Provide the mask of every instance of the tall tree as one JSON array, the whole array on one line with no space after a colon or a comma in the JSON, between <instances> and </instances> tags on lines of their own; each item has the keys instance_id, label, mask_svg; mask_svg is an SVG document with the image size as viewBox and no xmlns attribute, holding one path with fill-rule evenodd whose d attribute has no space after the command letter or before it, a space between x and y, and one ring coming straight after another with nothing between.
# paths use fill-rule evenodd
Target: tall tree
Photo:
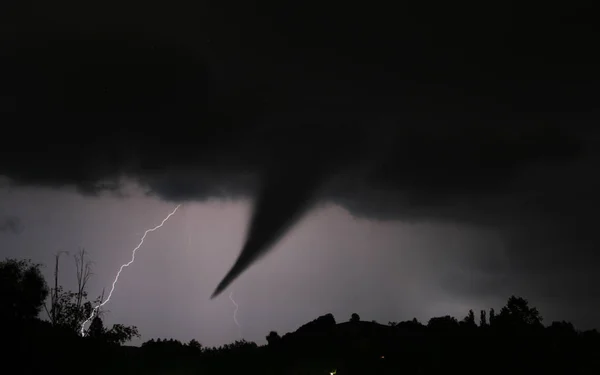
<instances>
[{"instance_id":1,"label":"tall tree","mask_svg":"<svg viewBox=\"0 0 600 375\"><path fill-rule=\"evenodd\" d=\"M53 325L57 325L58 313L57 309L59 305L58 306L59 295L61 294L61 290L59 290L59 284L58 280L59 272L59 262L60 256L64 253L68 253L65 251L60 251L55 254L54 282L54 286L50 290L50 310L45 304L44 307L50 321Z\"/></svg>"},{"instance_id":2,"label":"tall tree","mask_svg":"<svg viewBox=\"0 0 600 375\"><path fill-rule=\"evenodd\" d=\"M76 266L77 288L77 303L78 309L82 304L87 283L92 274L91 269L92 262L85 259L85 249L81 249L79 253L74 256Z\"/></svg>"},{"instance_id":3,"label":"tall tree","mask_svg":"<svg viewBox=\"0 0 600 375\"><path fill-rule=\"evenodd\" d=\"M275 331L271 331L266 337L266 339L268 343L268 345L272 346L277 344L281 339L280 335Z\"/></svg>"},{"instance_id":4,"label":"tall tree","mask_svg":"<svg viewBox=\"0 0 600 375\"><path fill-rule=\"evenodd\" d=\"M202 344L195 339L191 339L187 345L189 349L199 352L202 350Z\"/></svg>"},{"instance_id":5,"label":"tall tree","mask_svg":"<svg viewBox=\"0 0 600 375\"><path fill-rule=\"evenodd\" d=\"M481 310L480 313L480 327L483 327L487 326L486 310Z\"/></svg>"},{"instance_id":6,"label":"tall tree","mask_svg":"<svg viewBox=\"0 0 600 375\"><path fill-rule=\"evenodd\" d=\"M495 310L492 307L490 310L489 319L489 323L490 325L494 325L496 320Z\"/></svg>"},{"instance_id":7,"label":"tall tree","mask_svg":"<svg viewBox=\"0 0 600 375\"><path fill-rule=\"evenodd\" d=\"M536 307L529 307L529 302L525 299L521 297L517 297L513 295L508 300L506 305L501 310L499 316L500 321L504 324L515 325L521 325L540 326L542 321L542 317Z\"/></svg>"},{"instance_id":8,"label":"tall tree","mask_svg":"<svg viewBox=\"0 0 600 375\"><path fill-rule=\"evenodd\" d=\"M104 293L93 301L88 301L87 284L92 274L91 261L86 258L86 251L82 248L74 257L76 269L77 288L75 292L66 290L59 284L59 265L60 255L66 252L59 252L55 258L54 286L50 300L50 308L46 306L46 311L52 324L56 326L61 326L80 333L83 324L88 318L92 317L90 324L83 332L88 337L106 342L120 345L134 338L140 336L137 327L115 324L108 330L102 321L103 311L99 308L95 309L104 299Z\"/></svg>"},{"instance_id":9,"label":"tall tree","mask_svg":"<svg viewBox=\"0 0 600 375\"><path fill-rule=\"evenodd\" d=\"M55 257L54 278L54 286L51 290L50 307L45 306L47 315L53 325L66 327L73 330L78 330L82 323L92 314L93 306L98 304L102 301L103 295L97 298L93 301L87 301L87 283L92 274L91 269L91 262L86 257L85 249L81 249L74 257L76 269L77 290L75 292L65 290L59 283L59 263L61 255L68 252L64 251L58 252ZM99 309L96 313L98 315L102 313Z\"/></svg>"},{"instance_id":10,"label":"tall tree","mask_svg":"<svg viewBox=\"0 0 600 375\"><path fill-rule=\"evenodd\" d=\"M462 323L467 326L471 327L475 327L476 325L475 321L475 317L474 313L472 309L470 309L467 316L463 319Z\"/></svg>"},{"instance_id":11,"label":"tall tree","mask_svg":"<svg viewBox=\"0 0 600 375\"><path fill-rule=\"evenodd\" d=\"M32 263L30 260L18 260L9 258L4 261L0 262L0 304L0 318L4 320L11 320L32 319L37 317L41 311L48 294L48 290L47 285L40 271L40 265Z\"/></svg>"}]
</instances>

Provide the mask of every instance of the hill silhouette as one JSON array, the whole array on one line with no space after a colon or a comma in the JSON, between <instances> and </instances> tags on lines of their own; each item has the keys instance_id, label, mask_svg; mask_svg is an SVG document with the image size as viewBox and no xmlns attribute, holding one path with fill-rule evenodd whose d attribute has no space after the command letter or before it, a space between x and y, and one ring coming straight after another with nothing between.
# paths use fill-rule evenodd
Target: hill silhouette
<instances>
[{"instance_id":1,"label":"hill silhouette","mask_svg":"<svg viewBox=\"0 0 600 375\"><path fill-rule=\"evenodd\" d=\"M79 311L64 301L47 311L52 319L41 320L39 316L44 301L49 293L37 265L22 261L8 260L0 263L0 286L3 297L0 301L0 339L3 350L2 373L28 374L45 372L67 374L268 374L437 374L441 372L459 372L463 374L523 374L551 372L555 374L600 374L600 335L597 330L580 331L564 320L543 326L541 313L524 298L511 296L501 310L480 311L478 324L471 309L461 321L449 315L431 318L425 325L416 319L385 324L362 320L356 313L338 323L332 314L325 314L281 336L273 330L266 336L268 344L260 346L255 343L242 340L218 347L203 347L198 339L185 343L173 339L149 339L139 347L123 345L137 334L137 329L116 324L110 329L104 328L101 316L96 316L85 337L80 337L78 324L74 326L68 316L60 318L60 308L68 306L77 319ZM50 299L55 301L61 289L50 288ZM78 295L64 291L63 300Z\"/></svg>"}]
</instances>

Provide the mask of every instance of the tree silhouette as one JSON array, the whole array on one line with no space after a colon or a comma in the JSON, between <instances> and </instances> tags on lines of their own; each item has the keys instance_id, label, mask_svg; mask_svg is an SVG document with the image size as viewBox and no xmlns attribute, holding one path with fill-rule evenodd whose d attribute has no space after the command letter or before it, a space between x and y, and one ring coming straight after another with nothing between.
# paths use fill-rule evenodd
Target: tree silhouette
<instances>
[{"instance_id":1,"label":"tree silhouette","mask_svg":"<svg viewBox=\"0 0 600 375\"><path fill-rule=\"evenodd\" d=\"M273 346L271 345L276 345L281 339L280 335L275 331L271 331L266 337L266 339L268 343L268 345Z\"/></svg>"},{"instance_id":2,"label":"tree silhouette","mask_svg":"<svg viewBox=\"0 0 600 375\"><path fill-rule=\"evenodd\" d=\"M39 264L34 264L29 260L6 259L5 261L0 262L0 296L0 318L3 320L10 320L33 319L38 316L43 306L48 293L48 289L45 281L41 273Z\"/></svg>"},{"instance_id":3,"label":"tree silhouette","mask_svg":"<svg viewBox=\"0 0 600 375\"><path fill-rule=\"evenodd\" d=\"M463 320L461 323L466 326L471 327L475 327L476 325L475 320L475 316L473 310L469 310L468 314Z\"/></svg>"},{"instance_id":4,"label":"tree silhouette","mask_svg":"<svg viewBox=\"0 0 600 375\"><path fill-rule=\"evenodd\" d=\"M572 323L564 321L553 321L549 327L547 328L551 331L554 331L562 333L569 335L573 334L577 334L575 328Z\"/></svg>"},{"instance_id":5,"label":"tree silhouette","mask_svg":"<svg viewBox=\"0 0 600 375\"><path fill-rule=\"evenodd\" d=\"M52 325L66 329L79 334L83 323L94 313L94 316L85 334L94 340L121 345L135 337L140 337L137 327L115 324L108 330L102 320L103 312L101 308L95 309L104 299L104 293L91 302L87 300L88 294L86 289L88 281L92 275L91 268L91 261L87 259L85 250L81 249L74 257L76 269L77 291L65 290L59 283L59 265L60 257L65 251L57 253L55 257L54 278L54 286L51 290L50 297L50 307L44 306L49 319Z\"/></svg>"},{"instance_id":6,"label":"tree silhouette","mask_svg":"<svg viewBox=\"0 0 600 375\"><path fill-rule=\"evenodd\" d=\"M201 351L202 349L202 344L195 339L191 339L187 345L190 349L197 351Z\"/></svg>"},{"instance_id":7,"label":"tree silhouette","mask_svg":"<svg viewBox=\"0 0 600 375\"><path fill-rule=\"evenodd\" d=\"M498 318L500 323L504 325L518 325L541 326L542 318L536 307L530 308L527 300L513 295L507 300L507 305L502 308Z\"/></svg>"},{"instance_id":8,"label":"tree silhouette","mask_svg":"<svg viewBox=\"0 0 600 375\"><path fill-rule=\"evenodd\" d=\"M94 301L86 301L88 295L86 289L87 283L92 274L91 271L91 262L86 259L86 252L82 248L74 257L76 269L77 291L75 292L65 290L59 283L59 265L60 257L65 251L58 252L55 256L54 279L54 285L50 290L50 308L44 305L46 312L51 323L56 326L65 327L74 331L79 331L81 325L92 313L93 309L93 305L97 305L102 302L103 295L99 297ZM94 314L101 315L102 311L98 310Z\"/></svg>"},{"instance_id":9,"label":"tree silhouette","mask_svg":"<svg viewBox=\"0 0 600 375\"><path fill-rule=\"evenodd\" d=\"M459 327L459 324L456 318L451 316L447 315L440 317L434 317L429 320L427 326L430 329L434 331L444 332L453 330Z\"/></svg>"},{"instance_id":10,"label":"tree silhouette","mask_svg":"<svg viewBox=\"0 0 600 375\"><path fill-rule=\"evenodd\" d=\"M486 310L481 310L480 313L480 327L484 327L487 326Z\"/></svg>"},{"instance_id":11,"label":"tree silhouette","mask_svg":"<svg viewBox=\"0 0 600 375\"><path fill-rule=\"evenodd\" d=\"M237 340L234 342L230 344L226 344L221 347L221 350L231 353L242 353L247 352L258 347L256 343L247 341L243 339L240 340Z\"/></svg>"},{"instance_id":12,"label":"tree silhouette","mask_svg":"<svg viewBox=\"0 0 600 375\"><path fill-rule=\"evenodd\" d=\"M90 324L89 328L87 332L88 337L95 339L102 339L104 336L106 332L102 319L98 316L95 316L92 320Z\"/></svg>"},{"instance_id":13,"label":"tree silhouette","mask_svg":"<svg viewBox=\"0 0 600 375\"><path fill-rule=\"evenodd\" d=\"M494 326L496 318L495 311L492 307L490 310L489 317L489 324Z\"/></svg>"},{"instance_id":14,"label":"tree silhouette","mask_svg":"<svg viewBox=\"0 0 600 375\"><path fill-rule=\"evenodd\" d=\"M82 303L78 302L80 298L87 298L87 292L84 291L81 296L78 292L65 291L61 285L52 289L52 305L51 309L46 309L47 312L53 325L67 328L73 331L79 331L81 325L92 313L93 309L93 305L98 305L101 301L101 297L97 298L94 302L86 301ZM94 314L102 313L98 311Z\"/></svg>"},{"instance_id":15,"label":"tree silhouette","mask_svg":"<svg viewBox=\"0 0 600 375\"><path fill-rule=\"evenodd\" d=\"M135 337L140 337L137 327L133 326L127 326L120 324L114 324L109 330L105 331L103 338L106 342L114 344L121 345L131 340Z\"/></svg>"},{"instance_id":16,"label":"tree silhouette","mask_svg":"<svg viewBox=\"0 0 600 375\"><path fill-rule=\"evenodd\" d=\"M597 354L600 349L600 334L595 330L579 331L568 321L556 321L547 327L541 325L542 315L523 298L511 296L497 316L493 309L480 311L480 326L475 325L475 315L472 309L460 322L450 315L431 318L426 326L413 319L386 326L369 321L362 321L355 312L349 321L361 324L337 324L332 314L325 314L282 336L272 330L266 337L268 345L260 347L254 343L243 340L216 347L205 348L195 339L186 344L174 339L152 339L143 343L140 348L121 345L139 335L136 328L117 324L107 329L101 315L94 316L84 339L76 334L67 322L78 321L69 315L85 306L93 306L86 299L85 288L78 288L76 292L64 292L55 278L49 318L54 319L53 323L37 319L43 299L44 282L39 273L38 266L25 261L8 260L0 264L1 293L0 305L4 318L0 338L6 358L13 358L12 347L19 354L26 353L36 360L19 363L24 373L40 373L48 370L59 373L69 373L64 361L41 361L40 358L58 358L66 353L72 356L74 374L88 364L90 353L102 357L93 373L111 373L118 368L128 373L161 374L182 373L217 374L250 373L278 374L287 373L407 373L438 374L442 372L481 373L480 363L494 363L485 373L491 375L513 373L538 373L585 374L600 373ZM25 282L27 273L34 282ZM15 322L15 318L31 320Z\"/></svg>"}]
</instances>

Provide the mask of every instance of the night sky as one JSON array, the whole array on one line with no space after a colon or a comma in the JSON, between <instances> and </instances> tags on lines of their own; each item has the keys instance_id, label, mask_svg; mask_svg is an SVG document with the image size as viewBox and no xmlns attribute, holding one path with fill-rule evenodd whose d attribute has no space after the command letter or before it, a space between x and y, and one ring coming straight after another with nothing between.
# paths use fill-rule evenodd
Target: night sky
<instances>
[{"instance_id":1,"label":"night sky","mask_svg":"<svg viewBox=\"0 0 600 375\"><path fill-rule=\"evenodd\" d=\"M471 308L500 308L511 294L524 296L543 313L546 322L565 319L582 329L598 327L600 256L597 223L600 154L599 105L600 60L593 46L600 36L591 8L585 2L571 2L566 9L499 2L495 5L428 4L399 6L338 2L257 4L228 1L106 1L102 4L62 1L0 4L0 106L3 128L0 144L0 255L42 261L49 277L55 252L86 249L95 264L89 290L94 297L107 288L146 230L159 224L179 203L181 207L162 228L148 235L133 264L125 269L109 305L108 321L139 326L143 341L152 337L195 338L205 345L219 345L240 338L228 295L233 291L244 338L262 343L271 329L284 333L330 311L341 322L357 311L364 320L395 321L449 314L461 317ZM63 256L64 283L74 285L74 261Z\"/></svg>"}]
</instances>

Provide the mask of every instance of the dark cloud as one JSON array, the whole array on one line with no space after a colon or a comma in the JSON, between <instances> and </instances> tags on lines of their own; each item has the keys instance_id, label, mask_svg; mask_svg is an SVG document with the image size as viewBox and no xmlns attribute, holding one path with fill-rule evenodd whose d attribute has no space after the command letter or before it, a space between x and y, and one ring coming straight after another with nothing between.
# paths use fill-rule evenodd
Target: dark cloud
<instances>
[{"instance_id":1,"label":"dark cloud","mask_svg":"<svg viewBox=\"0 0 600 375\"><path fill-rule=\"evenodd\" d=\"M16 104L6 120L8 129L0 151L0 172L18 184L77 187L81 192L118 191L120 178L134 179L162 198L176 201L214 197L256 196L256 205L246 242L238 261L216 291L222 290L271 246L314 200L337 201L355 214L377 219L446 220L505 227L523 236L528 225L542 232L551 227L567 246L575 237L588 241L587 223L595 205L598 133L590 124L597 122L597 58L585 42L593 40L586 9L543 9L543 16L523 7L517 15L502 9L486 10L479 18L455 5L435 13L415 8L400 13L343 4L343 13L358 16L352 20L340 16L339 6L319 5L318 10L306 4L249 10L247 4L224 11L208 3L194 5L179 1L171 10L149 3L139 8L129 5L112 14L110 1L102 12L87 12L83 5L68 9L54 4L43 13L30 13L18 35L3 33L2 97ZM533 247L516 255L526 263L538 251ZM553 262L548 258L535 264Z\"/></svg>"}]
</instances>

